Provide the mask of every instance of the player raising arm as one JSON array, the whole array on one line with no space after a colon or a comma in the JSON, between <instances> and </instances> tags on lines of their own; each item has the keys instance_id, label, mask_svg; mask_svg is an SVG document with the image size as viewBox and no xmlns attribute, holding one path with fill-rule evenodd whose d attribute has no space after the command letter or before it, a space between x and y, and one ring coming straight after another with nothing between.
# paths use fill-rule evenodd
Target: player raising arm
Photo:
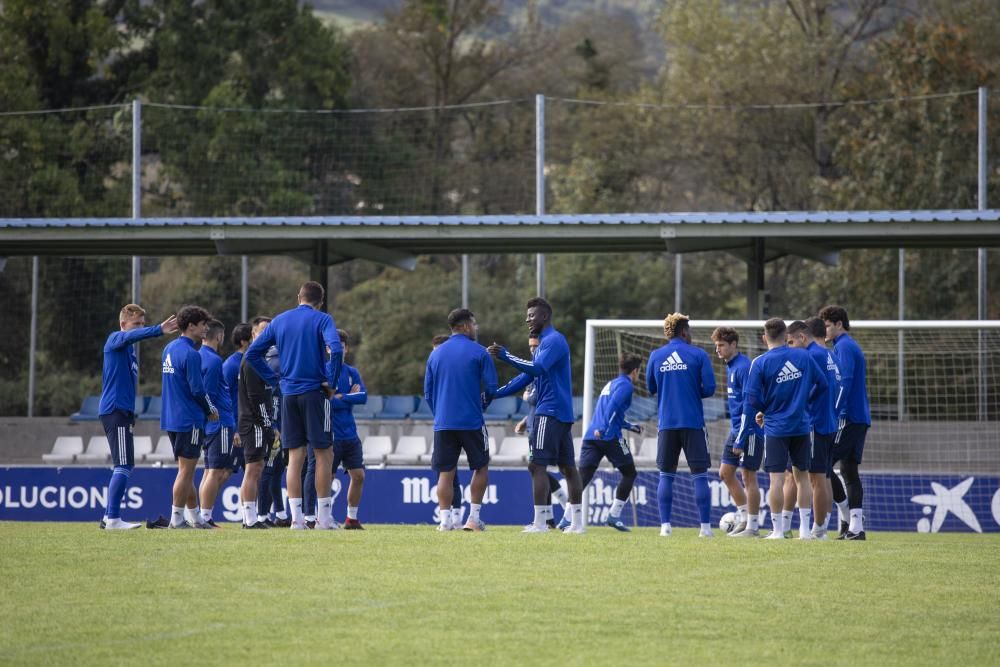
<instances>
[{"instance_id":1,"label":"player raising arm","mask_svg":"<svg viewBox=\"0 0 1000 667\"><path fill-rule=\"evenodd\" d=\"M145 327L146 310L135 304L128 304L121 309L119 316L120 330L110 334L103 349L102 390L98 413L109 444L114 468L108 487L108 502L105 515L101 521L100 527L110 529L133 529L142 525L121 521L120 508L134 464L134 451L133 430L136 416L134 411L138 373L138 360L133 345L139 341L161 335L174 333L178 330L176 317L172 315L159 325Z\"/></svg>"}]
</instances>

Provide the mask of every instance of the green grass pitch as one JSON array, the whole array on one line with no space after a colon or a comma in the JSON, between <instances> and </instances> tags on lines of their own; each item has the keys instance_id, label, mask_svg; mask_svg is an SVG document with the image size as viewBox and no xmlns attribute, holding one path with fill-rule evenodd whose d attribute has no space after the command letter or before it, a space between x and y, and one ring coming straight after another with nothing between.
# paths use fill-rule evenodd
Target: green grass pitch
<instances>
[{"instance_id":1,"label":"green grass pitch","mask_svg":"<svg viewBox=\"0 0 1000 667\"><path fill-rule=\"evenodd\" d=\"M0 664L52 664L562 664L996 664L1000 605L1000 535L873 533L868 542L772 542L697 538L694 530L679 530L665 540L652 528L625 534L593 527L586 535L523 535L514 527L491 527L486 533L437 533L432 526L371 526L364 532L243 531L232 525L218 531L99 531L95 524L0 523Z\"/></svg>"}]
</instances>

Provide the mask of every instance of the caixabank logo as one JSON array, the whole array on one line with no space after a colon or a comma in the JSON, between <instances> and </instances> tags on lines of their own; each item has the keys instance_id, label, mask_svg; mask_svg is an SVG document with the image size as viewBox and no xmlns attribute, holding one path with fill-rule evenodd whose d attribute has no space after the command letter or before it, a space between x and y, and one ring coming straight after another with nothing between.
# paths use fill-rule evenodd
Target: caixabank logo
<instances>
[{"instance_id":1,"label":"caixabank logo","mask_svg":"<svg viewBox=\"0 0 1000 667\"><path fill-rule=\"evenodd\" d=\"M917 521L916 527L918 532L927 533L939 532L949 516L953 516L969 528L976 532L983 532L983 528L975 510L966 497L977 480L971 476L951 486L935 481L929 483L932 493L914 495L910 501L922 506L924 516ZM1000 526L1000 488L993 489L992 498L989 504L989 511L994 522Z\"/></svg>"}]
</instances>

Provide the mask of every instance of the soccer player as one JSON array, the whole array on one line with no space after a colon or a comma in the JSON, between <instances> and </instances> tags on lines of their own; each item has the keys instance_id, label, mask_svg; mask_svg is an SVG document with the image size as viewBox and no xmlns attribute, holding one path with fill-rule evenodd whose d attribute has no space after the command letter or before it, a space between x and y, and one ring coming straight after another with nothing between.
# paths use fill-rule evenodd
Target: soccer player
<instances>
[{"instance_id":1,"label":"soccer player","mask_svg":"<svg viewBox=\"0 0 1000 667\"><path fill-rule=\"evenodd\" d=\"M725 362L727 367L727 399L731 422L731 427L725 442L720 464L719 473L737 507L737 521L730 535L744 537L755 537L759 535L757 521L760 506L760 493L757 476L762 456L763 440L762 435L754 422L754 414L746 415L745 387L751 361L738 349L739 333L731 327L719 327L714 330L711 337L714 343L717 356ZM746 427L747 435L740 440L741 430ZM742 482L737 479L737 469Z\"/></svg>"},{"instance_id":2,"label":"soccer player","mask_svg":"<svg viewBox=\"0 0 1000 667\"><path fill-rule=\"evenodd\" d=\"M219 351L225 339L225 327L219 320L213 319L208 322L200 350L203 386L212 404L219 410L219 420L207 423L205 429L205 469L199 489L201 520L214 528L218 527L212 518L213 510L219 491L233 472L235 455L234 450L236 425L230 389L224 380L224 361Z\"/></svg>"},{"instance_id":3,"label":"soccer player","mask_svg":"<svg viewBox=\"0 0 1000 667\"><path fill-rule=\"evenodd\" d=\"M223 379L229 391L230 403L232 407L234 420L238 427L239 387L238 386L240 369L244 355L253 337L252 326L247 323L240 323L233 328L230 337L230 341L235 351L227 357L223 364ZM234 448L240 447L238 428L234 437Z\"/></svg>"},{"instance_id":4,"label":"soccer player","mask_svg":"<svg viewBox=\"0 0 1000 667\"><path fill-rule=\"evenodd\" d=\"M424 380L424 396L434 415L434 442L431 468L439 473L438 492L440 520L439 531L456 529L450 522L454 476L461 451L465 450L472 471L470 515L462 530L478 532L486 529L480 515L482 500L488 485L488 465L490 458L487 434L483 417L483 399L492 399L498 388L497 373L492 360L483 347L477 343L478 327L474 314L467 309L454 309L447 317L452 334L449 339L431 352L427 362Z\"/></svg>"},{"instance_id":5,"label":"soccer player","mask_svg":"<svg viewBox=\"0 0 1000 667\"><path fill-rule=\"evenodd\" d=\"M827 385L827 394L810 402L810 410L813 421L813 456L809 471L809 478L812 486L814 521L811 532L816 539L827 539L827 525L832 499L830 478L832 474L832 448L838 425L834 401L840 381L839 369L830 350L825 346L825 323L817 317L811 317L803 323L793 322L789 327L789 343L797 347L805 347L825 374Z\"/></svg>"},{"instance_id":6,"label":"soccer player","mask_svg":"<svg viewBox=\"0 0 1000 667\"><path fill-rule=\"evenodd\" d=\"M244 358L239 370L238 391L239 436L243 446L245 470L240 490L244 529L262 529L271 527L266 523L259 520L257 498L265 460L271 452L275 437L275 431L272 419L273 409L272 392L253 366ZM270 320L260 317L250 329L252 339L256 339L267 326Z\"/></svg>"},{"instance_id":7,"label":"soccer player","mask_svg":"<svg viewBox=\"0 0 1000 667\"><path fill-rule=\"evenodd\" d=\"M349 365L345 361L342 365L341 375L333 396L330 400L333 436L333 452L332 475L342 464L350 479L347 495L347 517L343 525L345 529L364 529L358 518L358 512L365 479L362 443L358 436L356 423L352 411L354 405L364 405L367 401L367 392L360 374L357 369ZM315 457L310 451L305 484L307 489L315 476ZM347 331L337 330L343 346L345 360L350 351Z\"/></svg>"},{"instance_id":8,"label":"soccer player","mask_svg":"<svg viewBox=\"0 0 1000 667\"><path fill-rule=\"evenodd\" d=\"M862 350L849 334L850 323L847 311L840 306L830 305L821 309L818 317L824 321L827 340L833 340L833 354L840 372L841 380L835 403L839 420L831 459L838 462L846 487L846 493L837 476L831 476L833 495L841 514L841 530L838 539L865 540L863 517L863 490L858 468L861 463L867 431L871 424L870 408L866 384L867 364ZM845 498L849 511L849 523L845 522L844 504Z\"/></svg>"},{"instance_id":9,"label":"soccer player","mask_svg":"<svg viewBox=\"0 0 1000 667\"><path fill-rule=\"evenodd\" d=\"M711 501L707 470L711 466L703 412L702 399L712 396L717 388L710 358L704 350L691 344L689 317L679 313L672 313L664 319L664 333L668 343L652 352L647 364L646 379L649 393L658 397L658 436L657 465L660 473L657 494L661 523L661 536L666 537L672 535L671 518L674 480L681 450L683 450L691 472L700 519L700 537L713 537L710 521Z\"/></svg>"},{"instance_id":10,"label":"soccer player","mask_svg":"<svg viewBox=\"0 0 1000 667\"><path fill-rule=\"evenodd\" d=\"M622 475L606 524L622 532L630 532L620 516L630 495L637 475L634 459L622 430L626 429L641 434L641 426L632 424L625 420L625 414L631 405L634 383L638 377L642 359L634 355L623 355L619 361L619 376L604 386L594 408L593 418L586 431L586 437L582 442L579 467L584 490L591 481L602 459L606 457Z\"/></svg>"},{"instance_id":11,"label":"soccer player","mask_svg":"<svg viewBox=\"0 0 1000 667\"><path fill-rule=\"evenodd\" d=\"M810 523L812 496L808 475L812 450L811 436L812 420L809 410L809 400L821 400L828 389L824 373L806 350L786 346L786 326L782 318L771 318L765 323L763 340L769 350L752 361L746 392L749 405L763 414L765 437L764 467L770 478L769 500L774 528L766 539L784 539L785 518L774 510L784 507L784 483L787 461L791 459L798 489L798 501L801 525L809 527ZM812 539L808 529L800 535L800 539Z\"/></svg>"},{"instance_id":12,"label":"soccer player","mask_svg":"<svg viewBox=\"0 0 1000 667\"><path fill-rule=\"evenodd\" d=\"M498 396L505 396L510 394L506 391L508 385L525 381L531 383L524 389L522 400L529 406L528 414L519 421L514 427L514 432L519 434L527 433L530 441L533 432L534 412L537 399L537 388L530 375L521 373L524 377L518 376L498 391ZM563 514L558 526L554 519L554 505L553 509L553 517L546 520L547 525L552 528L566 529L570 523L569 513L567 510L568 496L555 475L547 471L547 475L552 498L562 507ZM528 342L529 352L533 360L540 343L538 336L529 333Z\"/></svg>"},{"instance_id":13,"label":"soccer player","mask_svg":"<svg viewBox=\"0 0 1000 667\"><path fill-rule=\"evenodd\" d=\"M177 312L177 325L181 335L165 347L162 356L162 398L161 429L167 432L178 464L178 469L172 492L172 511L169 528L211 528L197 513L198 495L193 483L194 474L201 452L205 421L214 422L219 421L219 413L204 389L200 355L197 350L198 343L204 338L211 317L208 312L197 306L184 306Z\"/></svg>"},{"instance_id":14,"label":"soccer player","mask_svg":"<svg viewBox=\"0 0 1000 667\"><path fill-rule=\"evenodd\" d=\"M524 530L530 533L548 532L552 510L550 498L551 490L547 469L548 465L558 465L566 481L569 498L568 509L571 518L570 525L564 532L581 534L587 531L582 511L582 488L580 475L575 463L575 454L571 431L575 418L572 402L572 388L570 350L565 337L551 325L552 307L544 298L536 297L527 302L526 322L529 332L539 336L540 344L533 360L529 361L510 355L504 347L494 343L488 349L491 355L521 371L523 380L506 384L508 395L518 393L533 380L536 386L537 394L532 430L529 436L529 471L532 476L534 511L534 522Z\"/></svg>"},{"instance_id":15,"label":"soccer player","mask_svg":"<svg viewBox=\"0 0 1000 667\"><path fill-rule=\"evenodd\" d=\"M320 310L325 298L325 291L319 283L310 281L303 284L298 293L298 307L278 315L251 344L245 357L270 387L279 384L279 378L264 361L265 352L273 345L278 348L281 368L280 385L282 396L282 447L289 451L287 482L293 529L302 530L306 527L303 513L302 468L306 458L305 446L314 448L317 461L316 488L318 501L317 529L333 529L331 488L332 445L328 399L339 375L342 362L342 347L333 318Z\"/></svg>"},{"instance_id":16,"label":"soccer player","mask_svg":"<svg viewBox=\"0 0 1000 667\"><path fill-rule=\"evenodd\" d=\"M133 431L135 420L136 385L138 376L138 361L133 345L141 340L177 332L176 317L172 315L159 325L145 327L145 310L136 304L127 304L121 310L119 316L120 330L109 334L103 349L102 390L99 406L99 416L109 443L114 468L108 487L108 502L106 511L99 527L113 530L138 528L141 524L126 522L121 519L120 508L134 464L134 450Z\"/></svg>"},{"instance_id":17,"label":"soccer player","mask_svg":"<svg viewBox=\"0 0 1000 667\"><path fill-rule=\"evenodd\" d=\"M462 525L463 505L463 496L457 473L453 476L453 485L452 502L450 522L452 527L457 528ZM438 347L449 339L451 335L439 334L432 337L432 350Z\"/></svg>"}]
</instances>

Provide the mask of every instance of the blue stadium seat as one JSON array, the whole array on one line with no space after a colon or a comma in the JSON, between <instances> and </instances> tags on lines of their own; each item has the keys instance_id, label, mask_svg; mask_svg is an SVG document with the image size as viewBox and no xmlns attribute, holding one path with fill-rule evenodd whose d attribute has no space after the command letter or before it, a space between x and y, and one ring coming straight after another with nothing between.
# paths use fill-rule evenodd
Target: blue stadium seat
<instances>
[{"instance_id":1,"label":"blue stadium seat","mask_svg":"<svg viewBox=\"0 0 1000 667\"><path fill-rule=\"evenodd\" d=\"M726 418L728 410L727 407L727 400L723 397L715 396L703 399L703 405L704 417L706 421L715 421Z\"/></svg>"},{"instance_id":2,"label":"blue stadium seat","mask_svg":"<svg viewBox=\"0 0 1000 667\"><path fill-rule=\"evenodd\" d=\"M375 414L377 419L405 419L416 410L417 397L410 395L391 395L384 397L384 402L382 410Z\"/></svg>"},{"instance_id":3,"label":"blue stadium seat","mask_svg":"<svg viewBox=\"0 0 1000 667\"><path fill-rule=\"evenodd\" d=\"M99 411L100 397L89 395L84 398L79 411L70 415L70 420L75 422L86 421L97 421L99 418Z\"/></svg>"},{"instance_id":4,"label":"blue stadium seat","mask_svg":"<svg viewBox=\"0 0 1000 667\"><path fill-rule=\"evenodd\" d=\"M583 396L573 396L572 402L573 406L574 418L577 420L581 419L583 414Z\"/></svg>"},{"instance_id":5,"label":"blue stadium seat","mask_svg":"<svg viewBox=\"0 0 1000 667\"><path fill-rule=\"evenodd\" d=\"M527 416L530 410L531 406L529 403L519 398L517 410L511 415L511 419L518 421L523 418Z\"/></svg>"},{"instance_id":6,"label":"blue stadium seat","mask_svg":"<svg viewBox=\"0 0 1000 667\"><path fill-rule=\"evenodd\" d=\"M517 413L519 397L514 396L507 396L493 400L484 413L485 420L509 420L513 414Z\"/></svg>"},{"instance_id":7,"label":"blue stadium seat","mask_svg":"<svg viewBox=\"0 0 1000 667\"><path fill-rule=\"evenodd\" d=\"M355 419L374 419L377 413L382 410L384 400L381 395L373 395L369 394L366 404L354 406L352 413Z\"/></svg>"},{"instance_id":8,"label":"blue stadium seat","mask_svg":"<svg viewBox=\"0 0 1000 667\"><path fill-rule=\"evenodd\" d=\"M639 396L634 395L630 408L626 414L626 419L633 423L641 423L655 418L657 414L657 402L653 397Z\"/></svg>"},{"instance_id":9,"label":"blue stadium seat","mask_svg":"<svg viewBox=\"0 0 1000 667\"><path fill-rule=\"evenodd\" d=\"M409 417L413 419L424 420L433 420L433 414L428 403L423 397L419 397L417 408Z\"/></svg>"},{"instance_id":10,"label":"blue stadium seat","mask_svg":"<svg viewBox=\"0 0 1000 667\"><path fill-rule=\"evenodd\" d=\"M134 406L133 412L137 417L144 412L149 401L149 397L140 396L136 396Z\"/></svg>"},{"instance_id":11,"label":"blue stadium seat","mask_svg":"<svg viewBox=\"0 0 1000 667\"><path fill-rule=\"evenodd\" d=\"M143 420L159 420L161 415L162 401L160 396L151 396L145 406L145 408L141 414L139 414L138 419Z\"/></svg>"}]
</instances>

